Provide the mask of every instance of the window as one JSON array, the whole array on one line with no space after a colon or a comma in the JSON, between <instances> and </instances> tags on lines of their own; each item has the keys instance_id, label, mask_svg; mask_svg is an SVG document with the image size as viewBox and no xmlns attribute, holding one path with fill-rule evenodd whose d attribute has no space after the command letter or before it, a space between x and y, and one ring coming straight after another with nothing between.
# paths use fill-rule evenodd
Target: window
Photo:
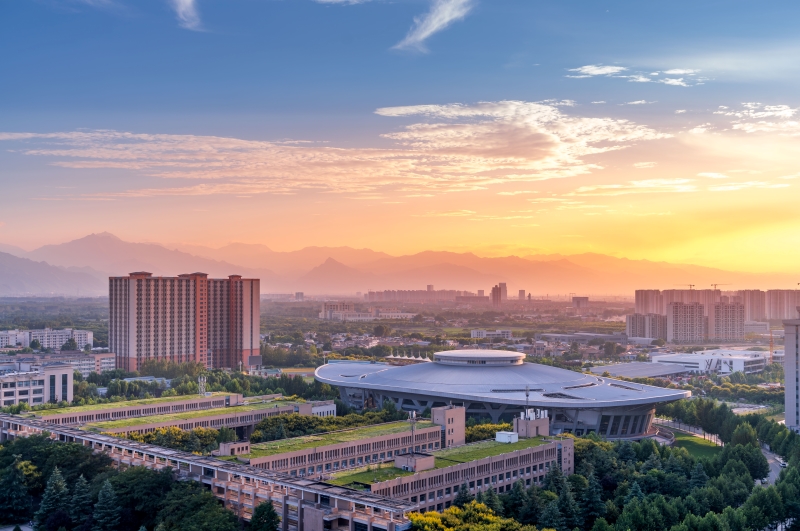
<instances>
[{"instance_id":1,"label":"window","mask_svg":"<svg viewBox=\"0 0 800 531\"><path fill-rule=\"evenodd\" d=\"M40 395L43 394L43 389L33 389L32 394L36 395Z\"/></svg>"},{"instance_id":2,"label":"window","mask_svg":"<svg viewBox=\"0 0 800 531\"><path fill-rule=\"evenodd\" d=\"M43 401L43 397L34 397L33 399L33 403L42 403Z\"/></svg>"},{"instance_id":3,"label":"window","mask_svg":"<svg viewBox=\"0 0 800 531\"><path fill-rule=\"evenodd\" d=\"M5 391L3 394L4 397L11 397L15 396L15 391Z\"/></svg>"},{"instance_id":4,"label":"window","mask_svg":"<svg viewBox=\"0 0 800 531\"><path fill-rule=\"evenodd\" d=\"M49 384L50 390L49 395L51 403L56 401L56 379L55 375L50 375L49 378Z\"/></svg>"}]
</instances>

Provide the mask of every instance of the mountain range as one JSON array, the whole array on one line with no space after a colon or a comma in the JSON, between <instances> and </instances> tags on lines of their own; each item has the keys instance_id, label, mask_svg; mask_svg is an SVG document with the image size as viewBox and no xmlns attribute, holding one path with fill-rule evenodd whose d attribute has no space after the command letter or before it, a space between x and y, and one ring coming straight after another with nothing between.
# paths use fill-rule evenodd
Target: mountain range
<instances>
[{"instance_id":1,"label":"mountain range","mask_svg":"<svg viewBox=\"0 0 800 531\"><path fill-rule=\"evenodd\" d=\"M745 273L685 264L628 259L593 253L569 255L545 255L482 257L475 254L434 251L398 256L372 250L346 247L308 247L295 251L275 251L264 245L233 243L219 248L191 245L128 242L108 233L99 233L64 243L44 246L29 252L14 246L0 244L0 295L62 294L101 295L106 293L108 276L125 275L134 271L145 271L164 276L200 271L217 278L235 274L261 279L262 293L305 291L310 294L344 295L371 290L400 289L424 289L430 283L437 289L488 290L498 282L507 282L511 298L519 288L537 296L572 293L598 295L605 294L632 295L635 288L667 289L694 284L697 289L710 287L713 282L727 287L721 289L772 288L795 287L796 279L790 275Z\"/></svg>"}]
</instances>

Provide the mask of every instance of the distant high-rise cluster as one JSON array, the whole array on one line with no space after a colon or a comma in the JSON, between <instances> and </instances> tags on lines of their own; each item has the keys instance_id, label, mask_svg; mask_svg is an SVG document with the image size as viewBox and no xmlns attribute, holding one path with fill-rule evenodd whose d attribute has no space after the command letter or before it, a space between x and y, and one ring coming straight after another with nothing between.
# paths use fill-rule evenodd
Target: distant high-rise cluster
<instances>
[{"instance_id":1,"label":"distant high-rise cluster","mask_svg":"<svg viewBox=\"0 0 800 531\"><path fill-rule=\"evenodd\" d=\"M646 289L635 291L635 314L627 316L627 332L629 336L658 339L679 343L710 341L741 341L749 331L769 331L768 320L797 318L800 299L796 290L756 290L722 291L718 289L687 289L653 290Z\"/></svg>"},{"instance_id":2,"label":"distant high-rise cluster","mask_svg":"<svg viewBox=\"0 0 800 531\"><path fill-rule=\"evenodd\" d=\"M251 358L260 355L260 280L231 275L226 279L209 279L205 273L182 274L176 277L155 277L146 272L137 272L125 277L110 277L109 282L109 347L117 356L117 367L135 371L146 360L164 360L177 363L196 362L215 368L237 368L250 365Z\"/></svg>"}]
</instances>

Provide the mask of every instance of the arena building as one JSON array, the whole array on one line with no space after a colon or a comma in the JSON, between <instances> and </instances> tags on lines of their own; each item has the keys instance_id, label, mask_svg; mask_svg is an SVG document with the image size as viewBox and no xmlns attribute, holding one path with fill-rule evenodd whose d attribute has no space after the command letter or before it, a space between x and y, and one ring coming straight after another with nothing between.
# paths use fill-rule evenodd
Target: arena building
<instances>
[{"instance_id":1,"label":"arena building","mask_svg":"<svg viewBox=\"0 0 800 531\"><path fill-rule=\"evenodd\" d=\"M495 422L517 416L527 407L550 419L550 434L571 433L579 435L595 432L610 438L641 438L656 433L651 424L657 404L689 397L691 392L643 385L543 365L523 362L526 355L507 351L457 350L435 353L433 362L397 366L386 363L352 362L342 361L321 366L314 372L317 380L339 388L341 397L348 404L357 408L380 406L385 400L392 400L400 409L421 411L450 404L465 407L469 416L488 416Z\"/></svg>"}]
</instances>

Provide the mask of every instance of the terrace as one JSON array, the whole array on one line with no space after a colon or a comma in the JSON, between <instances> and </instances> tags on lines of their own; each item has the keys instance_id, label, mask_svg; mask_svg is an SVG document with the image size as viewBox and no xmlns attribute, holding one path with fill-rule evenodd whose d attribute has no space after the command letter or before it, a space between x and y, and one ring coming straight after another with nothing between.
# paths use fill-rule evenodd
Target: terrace
<instances>
[{"instance_id":1,"label":"terrace","mask_svg":"<svg viewBox=\"0 0 800 531\"><path fill-rule=\"evenodd\" d=\"M252 412L267 409L273 409L296 404L289 401L276 400L276 401L249 404L222 408L208 409L181 413L167 414L121 419L110 421L96 422L87 424L87 428L101 431L105 430L149 424L155 424L176 421L180 421L212 416Z\"/></svg>"},{"instance_id":2,"label":"terrace","mask_svg":"<svg viewBox=\"0 0 800 531\"><path fill-rule=\"evenodd\" d=\"M251 445L251 453L240 457L251 458L263 457L324 446L350 442L397 433L410 432L410 425L405 420L383 424L361 427L345 430L284 439ZM436 426L433 422L423 422L416 423L417 430Z\"/></svg>"}]
</instances>

